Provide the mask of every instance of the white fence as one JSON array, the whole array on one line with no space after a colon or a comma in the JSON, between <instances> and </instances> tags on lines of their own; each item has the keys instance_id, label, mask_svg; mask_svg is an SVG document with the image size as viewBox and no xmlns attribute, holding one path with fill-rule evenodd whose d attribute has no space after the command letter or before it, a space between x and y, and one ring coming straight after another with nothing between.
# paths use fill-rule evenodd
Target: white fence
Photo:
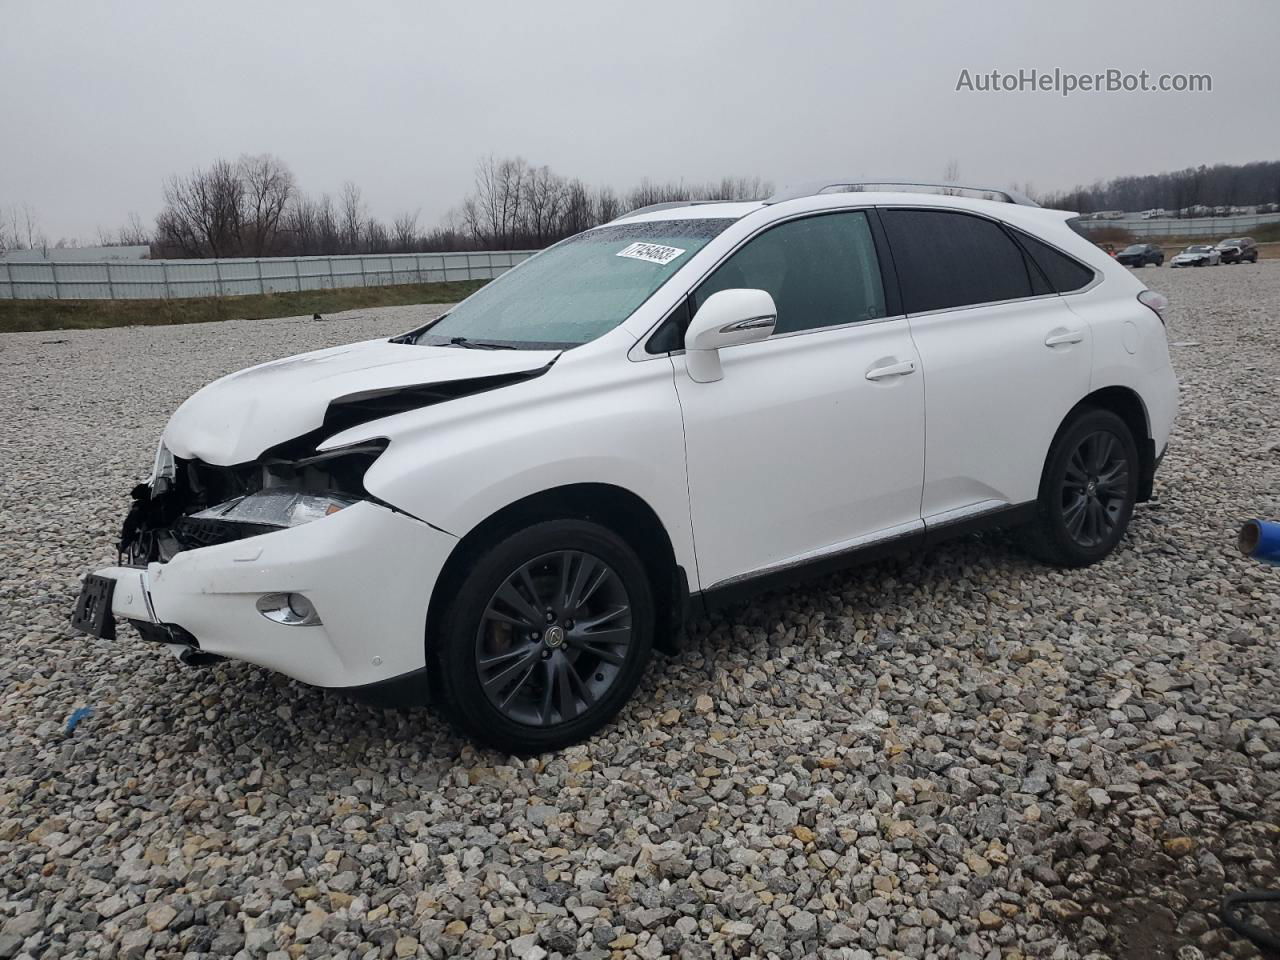
<instances>
[{"instance_id":1,"label":"white fence","mask_svg":"<svg viewBox=\"0 0 1280 960\"><path fill-rule=\"evenodd\" d=\"M70 261L0 261L0 299L148 299L229 296L382 285L492 279L538 251L496 251L492 252L441 253L249 259L155 260L78 262Z\"/></svg>"},{"instance_id":2,"label":"white fence","mask_svg":"<svg viewBox=\"0 0 1280 960\"><path fill-rule=\"evenodd\" d=\"M1107 228L1118 228L1138 237L1178 236L1215 237L1222 239L1230 237L1247 236L1252 229L1263 224L1280 222L1280 213L1225 217L1140 219L1136 218L1080 220L1079 225L1083 230L1089 231Z\"/></svg>"}]
</instances>

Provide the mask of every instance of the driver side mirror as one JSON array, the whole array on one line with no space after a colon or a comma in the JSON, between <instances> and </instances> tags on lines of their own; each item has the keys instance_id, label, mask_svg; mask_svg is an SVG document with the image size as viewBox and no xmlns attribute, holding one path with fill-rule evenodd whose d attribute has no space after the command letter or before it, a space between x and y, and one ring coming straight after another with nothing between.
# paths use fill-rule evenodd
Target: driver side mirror
<instances>
[{"instance_id":1,"label":"driver side mirror","mask_svg":"<svg viewBox=\"0 0 1280 960\"><path fill-rule=\"evenodd\" d=\"M692 319L685 335L686 367L691 378L698 383L719 381L723 375L718 350L722 348L766 339L773 334L777 318L777 312L772 296L765 290L738 288L722 290L711 295L702 305Z\"/></svg>"}]
</instances>

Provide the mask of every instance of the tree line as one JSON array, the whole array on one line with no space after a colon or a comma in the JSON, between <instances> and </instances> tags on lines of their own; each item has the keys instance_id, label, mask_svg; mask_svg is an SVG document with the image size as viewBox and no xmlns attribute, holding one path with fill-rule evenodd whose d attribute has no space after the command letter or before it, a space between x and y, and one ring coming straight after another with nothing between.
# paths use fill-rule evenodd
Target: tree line
<instances>
[{"instance_id":1,"label":"tree line","mask_svg":"<svg viewBox=\"0 0 1280 960\"><path fill-rule=\"evenodd\" d=\"M168 178L163 187L164 204L149 239L154 257L251 257L367 254L540 248L647 204L675 200L747 199L767 197L773 186L760 178L728 177L710 183L643 182L621 194L609 186L594 187L518 158L483 158L476 167L474 187L439 227L421 228L417 211L407 211L386 222L369 214L360 186L348 180L337 195L304 193L286 163L271 155L245 156L234 161L218 160L206 168ZM136 242L140 237L137 220L117 234L100 237L108 242Z\"/></svg>"},{"instance_id":2,"label":"tree line","mask_svg":"<svg viewBox=\"0 0 1280 960\"><path fill-rule=\"evenodd\" d=\"M1280 204L1280 160L1238 164L1203 165L1178 171L1139 176L1126 176L1041 196L1041 205L1087 213L1108 210L1141 211L1160 208L1171 212L1190 211L1196 207L1262 206Z\"/></svg>"}]
</instances>

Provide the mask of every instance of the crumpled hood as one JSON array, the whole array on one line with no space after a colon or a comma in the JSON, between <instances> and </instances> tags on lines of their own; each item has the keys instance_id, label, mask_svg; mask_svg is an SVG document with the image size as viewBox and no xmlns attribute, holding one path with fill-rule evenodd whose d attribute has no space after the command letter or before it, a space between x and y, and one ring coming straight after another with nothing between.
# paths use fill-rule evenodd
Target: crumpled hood
<instances>
[{"instance_id":1,"label":"crumpled hood","mask_svg":"<svg viewBox=\"0 0 1280 960\"><path fill-rule=\"evenodd\" d=\"M172 416L163 434L164 445L176 456L217 465L231 465L252 461L267 449L321 427L330 401L356 394L390 388L436 384L522 373L545 367L558 356L558 351L490 350L423 346L372 340L307 353L254 366L214 381L187 399Z\"/></svg>"}]
</instances>

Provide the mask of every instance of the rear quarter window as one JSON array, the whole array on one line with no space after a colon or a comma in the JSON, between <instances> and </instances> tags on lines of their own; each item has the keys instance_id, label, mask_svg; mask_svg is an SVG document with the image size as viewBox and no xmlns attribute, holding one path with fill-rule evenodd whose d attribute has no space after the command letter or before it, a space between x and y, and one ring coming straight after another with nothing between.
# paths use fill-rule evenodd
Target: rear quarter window
<instances>
[{"instance_id":1,"label":"rear quarter window","mask_svg":"<svg viewBox=\"0 0 1280 960\"><path fill-rule=\"evenodd\" d=\"M1014 234L1048 281L1053 290L1058 293L1066 293L1081 289L1091 283L1095 275L1092 269L1053 247L1022 231L1014 230Z\"/></svg>"}]
</instances>

